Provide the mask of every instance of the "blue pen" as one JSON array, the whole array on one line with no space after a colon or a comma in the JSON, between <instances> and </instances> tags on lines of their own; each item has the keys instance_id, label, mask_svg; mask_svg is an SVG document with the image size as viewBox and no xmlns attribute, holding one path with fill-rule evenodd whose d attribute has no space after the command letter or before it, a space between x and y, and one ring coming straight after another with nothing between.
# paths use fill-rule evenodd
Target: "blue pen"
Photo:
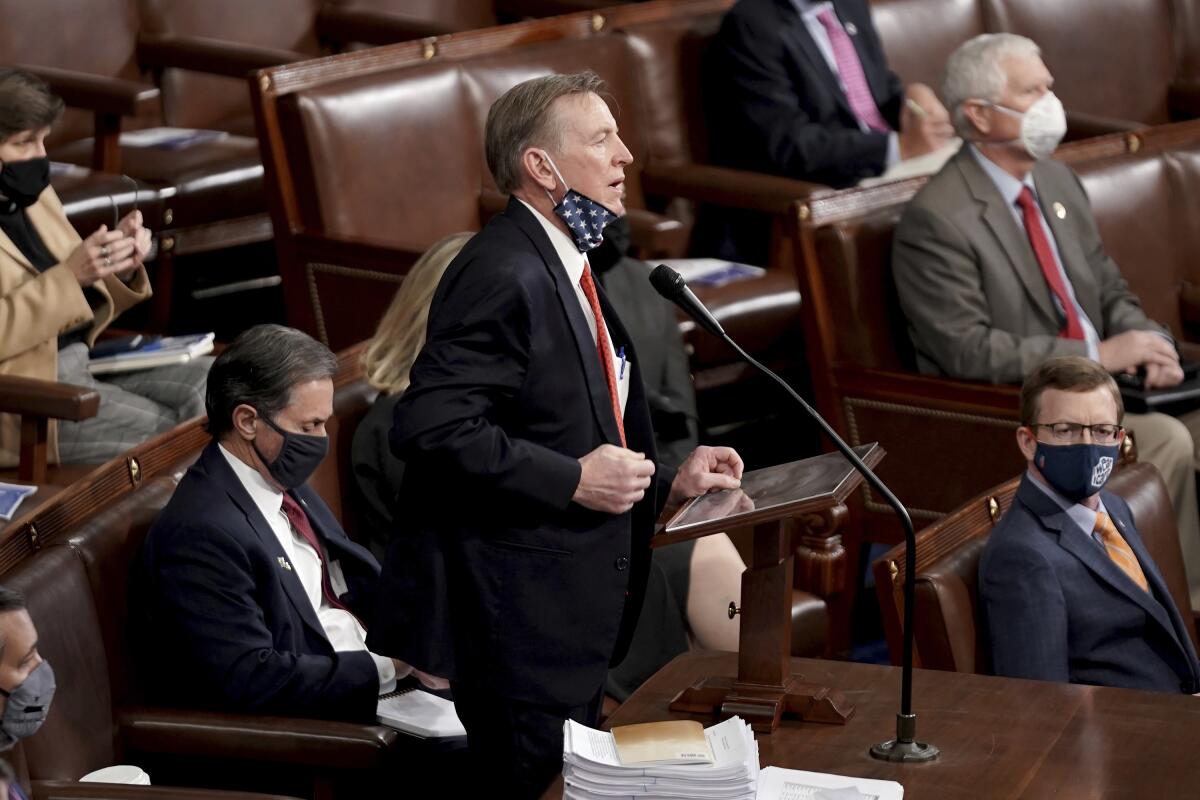
<instances>
[{"instance_id":1,"label":"blue pen","mask_svg":"<svg viewBox=\"0 0 1200 800\"><path fill-rule=\"evenodd\" d=\"M618 351L618 356L620 359L619 379L623 380L626 363L625 349L622 345Z\"/></svg>"}]
</instances>

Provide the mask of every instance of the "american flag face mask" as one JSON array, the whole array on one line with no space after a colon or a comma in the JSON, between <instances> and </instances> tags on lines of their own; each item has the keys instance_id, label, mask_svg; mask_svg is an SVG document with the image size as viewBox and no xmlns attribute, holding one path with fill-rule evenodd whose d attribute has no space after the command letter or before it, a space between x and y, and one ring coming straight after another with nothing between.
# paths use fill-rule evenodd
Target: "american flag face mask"
<instances>
[{"instance_id":1,"label":"american flag face mask","mask_svg":"<svg viewBox=\"0 0 1200 800\"><path fill-rule=\"evenodd\" d=\"M600 245L603 240L602 230L605 226L616 219L617 215L599 203L573 189L567 188L562 200L555 204L553 211L562 220L569 230L577 248L582 253L587 253ZM565 187L566 183L547 152L545 156L560 183ZM548 197L554 202L553 195L547 192Z\"/></svg>"}]
</instances>

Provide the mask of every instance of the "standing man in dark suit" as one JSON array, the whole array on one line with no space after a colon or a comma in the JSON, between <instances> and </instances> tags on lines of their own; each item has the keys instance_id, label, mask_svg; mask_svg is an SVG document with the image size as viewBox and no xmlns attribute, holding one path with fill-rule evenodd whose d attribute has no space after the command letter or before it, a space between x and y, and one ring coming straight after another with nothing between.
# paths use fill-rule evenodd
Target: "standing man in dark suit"
<instances>
[{"instance_id":1,"label":"standing man in dark suit","mask_svg":"<svg viewBox=\"0 0 1200 800\"><path fill-rule=\"evenodd\" d=\"M369 551L349 540L323 500L304 483L327 452L326 422L332 414L333 382L338 363L329 349L298 330L262 324L241 334L214 362L209 375L206 400L212 441L190 468L149 533L143 549L139 579L147 655L162 661L146 672L157 678L156 693L172 702L212 709L373 722L378 698L411 670L406 665L367 651L362 623L373 603L380 568Z\"/></svg>"},{"instance_id":2,"label":"standing man in dark suit","mask_svg":"<svg viewBox=\"0 0 1200 800\"><path fill-rule=\"evenodd\" d=\"M623 213L624 169L631 161L594 72L531 79L507 91L490 109L485 131L487 162L499 189L512 195L507 209L470 241L444 274L430 308L427 342L411 370L411 383L396 409L392 450L408 464L400 497L412 515L410 528L439 538L444 554L449 613L439 623L453 651L452 689L480 774L493 796L537 798L560 769L564 719L595 724L607 668L623 658L642 604L653 524L666 503L740 484L742 461L731 449L698 447L674 473L655 464L655 443L636 351L614 310L592 276L586 253L600 242L604 224ZM422 667L436 643L411 631L430 630L430 621L409 625L397 614L419 614L431 604L405 572L402 547L393 539L384 571L380 616L370 641L375 648Z\"/></svg>"},{"instance_id":3,"label":"standing man in dark suit","mask_svg":"<svg viewBox=\"0 0 1200 800\"><path fill-rule=\"evenodd\" d=\"M1113 378L1097 363L1081 357L1058 357L1045 362L1028 376L1021 390L1021 425L1016 440L1029 465L1012 505L989 538L979 568L979 590L991 643L993 667L997 675L1180 693L1200 692L1200 667L1185 622L1175 606L1162 577L1143 544L1128 506L1120 497L1101 490L1114 466L1124 436L1122 399Z\"/></svg>"}]
</instances>

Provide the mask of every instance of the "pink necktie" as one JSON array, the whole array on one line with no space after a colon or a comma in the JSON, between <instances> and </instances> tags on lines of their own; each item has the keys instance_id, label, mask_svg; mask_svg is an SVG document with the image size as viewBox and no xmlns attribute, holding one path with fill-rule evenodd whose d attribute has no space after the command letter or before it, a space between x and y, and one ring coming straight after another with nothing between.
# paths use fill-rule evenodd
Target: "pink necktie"
<instances>
[{"instance_id":1,"label":"pink necktie","mask_svg":"<svg viewBox=\"0 0 1200 800\"><path fill-rule=\"evenodd\" d=\"M617 381L612 360L609 338L589 264L585 261L584 269L580 281L580 285L590 305L597 327L597 352L605 377L622 447L626 445L622 411L620 403Z\"/></svg>"},{"instance_id":2,"label":"pink necktie","mask_svg":"<svg viewBox=\"0 0 1200 800\"><path fill-rule=\"evenodd\" d=\"M870 129L877 132L888 132L892 129L882 117L872 95L856 50L851 39L835 16L832 7L827 7L816 16L825 29L833 52L838 74L845 88L847 101L858 119Z\"/></svg>"}]
</instances>

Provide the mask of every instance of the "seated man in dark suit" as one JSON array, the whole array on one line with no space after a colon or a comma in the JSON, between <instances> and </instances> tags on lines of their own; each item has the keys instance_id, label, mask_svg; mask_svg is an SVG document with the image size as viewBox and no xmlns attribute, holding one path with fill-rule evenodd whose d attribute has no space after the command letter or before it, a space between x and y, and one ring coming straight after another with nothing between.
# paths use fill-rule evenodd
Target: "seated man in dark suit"
<instances>
[{"instance_id":1,"label":"seated man in dark suit","mask_svg":"<svg viewBox=\"0 0 1200 800\"><path fill-rule=\"evenodd\" d=\"M306 334L277 325L261 325L244 332L215 360L209 376L206 401L212 441L186 475L149 533L142 554L139 582L148 656L158 661L153 670L157 693L173 702L218 709L369 722L375 719L377 698L411 670L406 664L368 652L362 622L373 602L380 567L369 551L349 540L325 503L304 483L327 454L326 422L332 414L335 355Z\"/></svg>"},{"instance_id":2,"label":"seated man in dark suit","mask_svg":"<svg viewBox=\"0 0 1200 800\"><path fill-rule=\"evenodd\" d=\"M1179 693L1200 691L1200 668L1186 626L1140 537L1129 508L1120 497L1102 490L1113 468L1124 436L1122 399L1113 378L1099 364L1081 357L1061 357L1048 360L1032 372L1021 389L1021 425L1016 440L1029 465L1012 505L989 538L979 568L979 592L991 643L993 668L997 675Z\"/></svg>"},{"instance_id":3,"label":"seated man in dark suit","mask_svg":"<svg viewBox=\"0 0 1200 800\"><path fill-rule=\"evenodd\" d=\"M727 14L704 62L705 107L714 161L723 165L806 180L841 188L878 175L898 162L935 152L953 138L947 112L929 86L915 83L906 88L889 68L866 0L741 0ZM740 214L728 218L724 254L759 264L764 258L768 230L765 222Z\"/></svg>"}]
</instances>

